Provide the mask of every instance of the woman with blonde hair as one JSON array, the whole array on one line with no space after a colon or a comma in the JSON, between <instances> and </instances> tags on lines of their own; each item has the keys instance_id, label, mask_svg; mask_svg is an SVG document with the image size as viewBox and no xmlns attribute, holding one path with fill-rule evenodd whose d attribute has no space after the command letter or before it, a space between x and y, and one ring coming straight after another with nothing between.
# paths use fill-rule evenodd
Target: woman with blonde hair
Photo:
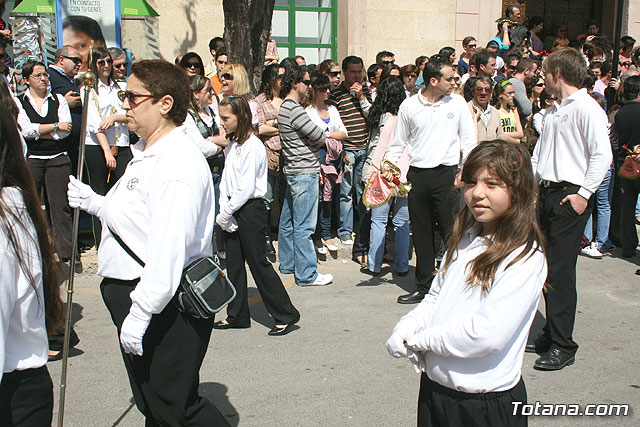
<instances>
[{"instance_id":1,"label":"woman with blonde hair","mask_svg":"<svg viewBox=\"0 0 640 427\"><path fill-rule=\"evenodd\" d=\"M228 63L222 71L220 78L222 85L221 91L224 98L227 98L233 96L240 96L246 99L249 103L252 114L252 125L256 130L259 124L257 103L253 100L253 96L251 92L251 88L248 74L244 66L240 64Z\"/></svg>"},{"instance_id":2,"label":"woman with blonde hair","mask_svg":"<svg viewBox=\"0 0 640 427\"><path fill-rule=\"evenodd\" d=\"M499 110L503 134L502 135L502 140L513 143L519 143L524 136L523 128L519 116L517 109L514 105L514 101L515 91L513 86L507 79L495 85L490 103L494 107Z\"/></svg>"},{"instance_id":3,"label":"woman with blonde hair","mask_svg":"<svg viewBox=\"0 0 640 427\"><path fill-rule=\"evenodd\" d=\"M329 78L330 84L332 90L337 87L340 83L341 77L341 68L339 64L335 61L331 59L327 59L320 63L317 68L318 73L325 75Z\"/></svg>"}]
</instances>

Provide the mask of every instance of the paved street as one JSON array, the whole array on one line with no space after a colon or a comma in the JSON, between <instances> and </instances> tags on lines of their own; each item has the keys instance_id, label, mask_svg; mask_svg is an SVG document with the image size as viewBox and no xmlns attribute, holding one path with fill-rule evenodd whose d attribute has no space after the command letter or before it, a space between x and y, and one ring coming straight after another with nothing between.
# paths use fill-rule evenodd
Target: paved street
<instances>
[{"instance_id":1,"label":"paved street","mask_svg":"<svg viewBox=\"0 0 640 427\"><path fill-rule=\"evenodd\" d=\"M408 361L392 359L387 353L384 345L396 321L412 307L395 303L397 296L412 288L412 274L405 278L393 276L389 267L383 267L384 277L371 278L360 273L357 265L346 258L321 262L320 272L335 274L334 284L326 287L299 288L293 284L293 276L282 277L294 303L302 314L299 329L283 337L268 337L267 332L272 325L254 287L252 291L252 328L245 330L214 331L201 374L201 391L219 407L233 426L415 426L419 378ZM640 256L630 260L622 259L619 251L599 261L580 257L578 265L579 301L575 337L580 346L575 365L558 372L541 372L531 369L536 355L525 354L523 372L530 402L591 404L596 403L628 403L631 407L628 417L530 417L531 426L640 426L640 276L634 275ZM74 299L74 320L81 342L69 360L65 421L66 426L143 426L143 418L134 406L117 344L116 332L99 294L99 277L93 274L95 255L88 254L83 258L85 271L76 278L76 291ZM56 394L55 426L61 362L48 363ZM541 305L534 327L537 331L542 326L544 310Z\"/></svg>"}]
</instances>

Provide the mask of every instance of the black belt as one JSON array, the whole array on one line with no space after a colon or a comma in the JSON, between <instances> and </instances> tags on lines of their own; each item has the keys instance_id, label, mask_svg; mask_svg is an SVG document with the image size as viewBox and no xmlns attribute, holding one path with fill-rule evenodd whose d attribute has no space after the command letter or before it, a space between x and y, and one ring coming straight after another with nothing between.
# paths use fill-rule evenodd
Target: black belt
<instances>
[{"instance_id":1,"label":"black belt","mask_svg":"<svg viewBox=\"0 0 640 427\"><path fill-rule=\"evenodd\" d=\"M578 185L565 181L557 182L546 180L542 180L540 183L541 186L545 188L562 188L566 187L577 186Z\"/></svg>"}]
</instances>

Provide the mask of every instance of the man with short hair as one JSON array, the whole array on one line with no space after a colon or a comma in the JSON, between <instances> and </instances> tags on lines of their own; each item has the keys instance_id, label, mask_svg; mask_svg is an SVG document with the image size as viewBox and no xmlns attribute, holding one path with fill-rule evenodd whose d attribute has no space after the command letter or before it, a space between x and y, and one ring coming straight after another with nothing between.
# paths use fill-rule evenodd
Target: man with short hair
<instances>
[{"instance_id":1,"label":"man with short hair","mask_svg":"<svg viewBox=\"0 0 640 427\"><path fill-rule=\"evenodd\" d=\"M493 141L502 137L502 129L500 116L500 112L494 107L489 104L492 90L492 80L487 77L476 77L473 89L473 99L468 103L477 131L477 139L479 143L485 141Z\"/></svg>"},{"instance_id":2,"label":"man with short hair","mask_svg":"<svg viewBox=\"0 0 640 427\"><path fill-rule=\"evenodd\" d=\"M496 57L491 54L486 50L480 50L475 53L474 59L474 64L476 71L476 76L482 76L486 77L493 78L496 70Z\"/></svg>"},{"instance_id":3,"label":"man with short hair","mask_svg":"<svg viewBox=\"0 0 640 427\"><path fill-rule=\"evenodd\" d=\"M378 52L376 56L376 63L380 64L384 66L390 65L395 63L395 54L389 51L384 50L379 52Z\"/></svg>"},{"instance_id":4,"label":"man with short hair","mask_svg":"<svg viewBox=\"0 0 640 427\"><path fill-rule=\"evenodd\" d=\"M494 40L490 40L487 44L485 49L492 55L495 57L497 55L500 48L500 44L496 41Z\"/></svg>"},{"instance_id":5,"label":"man with short hair","mask_svg":"<svg viewBox=\"0 0 640 427\"><path fill-rule=\"evenodd\" d=\"M537 62L531 58L522 58L518 63L512 77L509 80L514 87L515 94L514 99L515 104L518 108L521 123L525 124L526 118L532 114L532 101L527 95L526 87L525 85L530 83L536 74L538 66Z\"/></svg>"},{"instance_id":6,"label":"man with short hair","mask_svg":"<svg viewBox=\"0 0 640 427\"><path fill-rule=\"evenodd\" d=\"M223 70L228 62L228 57L226 49L223 47L218 49L215 56L215 62L217 73L210 78L210 82L217 95L219 94L222 88L222 84L220 78Z\"/></svg>"},{"instance_id":7,"label":"man with short hair","mask_svg":"<svg viewBox=\"0 0 640 427\"><path fill-rule=\"evenodd\" d=\"M506 73L507 79L508 79L512 78L515 74L517 69L518 64L522 58L519 54L515 53L512 53L507 55L505 62Z\"/></svg>"},{"instance_id":8,"label":"man with short hair","mask_svg":"<svg viewBox=\"0 0 640 427\"><path fill-rule=\"evenodd\" d=\"M294 59L298 65L302 66L306 66L306 59L301 55L298 55L294 56Z\"/></svg>"},{"instance_id":9,"label":"man with short hair","mask_svg":"<svg viewBox=\"0 0 640 427\"><path fill-rule=\"evenodd\" d=\"M211 57L210 61L205 65L205 70L204 68L205 76L210 79L218 73L218 69L216 63L216 55L217 51L225 46L223 38L219 37L213 37L209 42L209 46Z\"/></svg>"},{"instance_id":10,"label":"man with short hair","mask_svg":"<svg viewBox=\"0 0 640 427\"><path fill-rule=\"evenodd\" d=\"M117 47L112 47L108 49L111 55L112 59L113 72L114 80L121 82L126 82L127 78L127 73L128 65L126 54L123 50Z\"/></svg>"},{"instance_id":11,"label":"man with short hair","mask_svg":"<svg viewBox=\"0 0 640 427\"><path fill-rule=\"evenodd\" d=\"M51 93L63 95L68 104L71 113L72 127L70 139L70 144L67 151L72 165L72 173L76 173L77 169L78 155L78 146L81 134L82 110L81 100L78 87L74 79L81 67L82 63L82 59L79 50L69 45L64 45L56 50L54 64L49 67L49 74Z\"/></svg>"},{"instance_id":12,"label":"man with short hair","mask_svg":"<svg viewBox=\"0 0 640 427\"><path fill-rule=\"evenodd\" d=\"M593 91L602 95L605 96L605 91L612 81L612 60L608 60L601 63L600 70L600 77L595 83Z\"/></svg>"},{"instance_id":13,"label":"man with short hair","mask_svg":"<svg viewBox=\"0 0 640 427\"><path fill-rule=\"evenodd\" d=\"M354 229L354 204L360 208L362 195L364 189L360 177L366 156L366 150L368 143L368 135L366 121L371 104L371 96L367 87L362 85L363 69L363 62L361 58L356 56L347 56L342 63L344 81L331 92L330 98L336 106L349 136L342 143L348 160L343 173L343 178L340 187L340 224L338 228L338 236L344 245L353 245L352 233ZM367 251L357 243L353 253L360 257ZM359 208L360 222L363 220L365 210Z\"/></svg>"},{"instance_id":14,"label":"man with short hair","mask_svg":"<svg viewBox=\"0 0 640 427\"><path fill-rule=\"evenodd\" d=\"M372 100L375 100L376 95L376 91L379 84L381 75L384 68L381 64L375 63L368 67L367 72L368 82L368 86L372 96Z\"/></svg>"},{"instance_id":15,"label":"man with short hair","mask_svg":"<svg viewBox=\"0 0 640 427\"><path fill-rule=\"evenodd\" d=\"M560 99L547 110L543 120L542 132L535 147L531 160L534 172L541 183L538 204L540 223L546 238L546 252L548 263L548 287L545 293L546 323L542 334L533 343L527 344L527 351L542 354L535 362L534 368L542 370L558 370L574 363L578 346L572 336L575 320L577 299L576 278L576 264L584 229L593 207L593 195L598 188L611 164L612 156L608 133L608 121L604 111L582 86L587 73L586 65L580 53L571 47L553 52L543 63L546 91Z\"/></svg>"},{"instance_id":16,"label":"man with short hair","mask_svg":"<svg viewBox=\"0 0 640 427\"><path fill-rule=\"evenodd\" d=\"M320 164L318 149L324 145L328 132L325 132L312 121L300 103L311 87L311 81L307 69L296 64L291 64L286 70L282 79L281 88L282 103L279 109L278 120L278 128L282 147L283 171L287 184L280 218L278 250L281 274L294 274L298 286L317 286L328 285L333 279L332 274L318 274L317 269L317 257L311 237L316 228L319 197Z\"/></svg>"},{"instance_id":17,"label":"man with short hair","mask_svg":"<svg viewBox=\"0 0 640 427\"><path fill-rule=\"evenodd\" d=\"M394 138L387 147L386 158L396 164L407 146L410 167L406 177L413 186L408 196L409 211L416 253L416 290L398 298L397 303L408 304L419 303L428 291L434 278L435 264L434 236L437 222L442 239L445 240L452 228L457 197L453 189L459 165L477 144L475 127L468 106L462 97L451 93L455 85L455 73L452 64L433 58L423 69L425 86L421 91L404 101L399 108ZM392 179L391 173L387 171L383 174L388 181Z\"/></svg>"}]
</instances>

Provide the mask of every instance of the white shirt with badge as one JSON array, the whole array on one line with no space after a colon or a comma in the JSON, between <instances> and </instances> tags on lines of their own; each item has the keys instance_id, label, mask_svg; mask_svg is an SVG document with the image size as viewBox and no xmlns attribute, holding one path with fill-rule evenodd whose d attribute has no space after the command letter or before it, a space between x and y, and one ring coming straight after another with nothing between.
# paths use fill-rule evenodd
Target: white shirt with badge
<instances>
[{"instance_id":1,"label":"white shirt with badge","mask_svg":"<svg viewBox=\"0 0 640 427\"><path fill-rule=\"evenodd\" d=\"M225 166L220 183L220 210L224 209L231 214L237 211L249 200L253 198L262 198L267 192L267 159L264 144L254 133L244 142L240 144L234 141L230 142L226 150Z\"/></svg>"},{"instance_id":2,"label":"white shirt with badge","mask_svg":"<svg viewBox=\"0 0 640 427\"><path fill-rule=\"evenodd\" d=\"M425 100L420 92L402 102L399 109L394 139L388 144L386 158L395 163L399 160L407 144L409 148L409 161L411 166L421 168L434 168L440 165L451 166L458 165L460 161L464 161L469 153L477 144L475 125L466 102L461 96L454 94L445 96L435 103L431 103Z\"/></svg>"},{"instance_id":3,"label":"white shirt with badge","mask_svg":"<svg viewBox=\"0 0 640 427\"><path fill-rule=\"evenodd\" d=\"M132 146L133 157L121 178L106 195L100 213L102 224L102 239L98 254L98 272L100 276L123 280L141 278L130 298L144 310L151 313L160 313L173 297L177 289L183 269L197 258L212 255L215 198L211 174L205 159L187 134L184 127L178 127L146 149L144 139ZM109 226L146 265L142 267L125 252L110 232Z\"/></svg>"},{"instance_id":4,"label":"white shirt with badge","mask_svg":"<svg viewBox=\"0 0 640 427\"><path fill-rule=\"evenodd\" d=\"M612 159L612 152L608 132L608 121L604 111L585 89L580 89L570 96L556 103L547 109L542 122L542 132L535 147L532 157L533 169L539 179L558 183L565 181L581 187L577 193L588 200L596 191L610 167Z\"/></svg>"},{"instance_id":5,"label":"white shirt with badge","mask_svg":"<svg viewBox=\"0 0 640 427\"><path fill-rule=\"evenodd\" d=\"M125 114L118 94L126 84L121 82L110 81L109 85L104 84L101 80L97 80L96 85L97 90L93 88L89 94L87 113L87 127L85 144L90 145L100 145L95 134L99 132L104 133L110 146L116 145L120 147L124 147L129 146L129 138L128 129L126 123L116 123L108 129L100 131L99 126L102 120L107 117L116 114ZM80 90L81 99L84 100L86 88L82 87Z\"/></svg>"}]
</instances>

